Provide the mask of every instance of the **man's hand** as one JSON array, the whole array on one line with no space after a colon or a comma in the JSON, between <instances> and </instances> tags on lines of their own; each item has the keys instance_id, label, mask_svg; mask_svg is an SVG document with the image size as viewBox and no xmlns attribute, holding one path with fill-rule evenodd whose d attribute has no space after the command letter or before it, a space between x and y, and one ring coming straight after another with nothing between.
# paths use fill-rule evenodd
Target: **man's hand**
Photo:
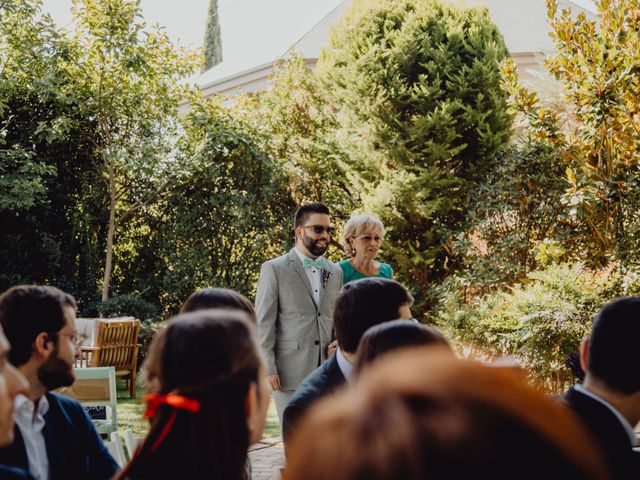
<instances>
[{"instance_id":1,"label":"man's hand","mask_svg":"<svg viewBox=\"0 0 640 480\"><path fill-rule=\"evenodd\" d=\"M280 390L281 388L281 384L280 379L278 374L274 374L276 375L268 375L267 378L270 384L273 391Z\"/></svg>"},{"instance_id":2,"label":"man's hand","mask_svg":"<svg viewBox=\"0 0 640 480\"><path fill-rule=\"evenodd\" d=\"M334 340L328 345L327 350L327 357L331 357L335 352L338 346L338 344L337 340Z\"/></svg>"}]
</instances>

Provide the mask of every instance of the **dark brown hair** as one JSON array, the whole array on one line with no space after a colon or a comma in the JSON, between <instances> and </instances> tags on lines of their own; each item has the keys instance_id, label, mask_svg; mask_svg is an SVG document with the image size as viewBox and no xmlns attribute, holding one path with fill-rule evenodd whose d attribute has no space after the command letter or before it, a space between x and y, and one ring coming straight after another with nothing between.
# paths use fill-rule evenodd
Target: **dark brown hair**
<instances>
[{"instance_id":1,"label":"dark brown hair","mask_svg":"<svg viewBox=\"0 0 640 480\"><path fill-rule=\"evenodd\" d=\"M600 310L595 319L589 339L588 371L590 375L604 383L609 389L626 395L630 395L640 391L640 376L637 371L638 348L637 344L640 339L640 297L622 297L608 303Z\"/></svg>"},{"instance_id":2,"label":"dark brown hair","mask_svg":"<svg viewBox=\"0 0 640 480\"><path fill-rule=\"evenodd\" d=\"M257 383L261 360L253 325L245 312L225 310L205 310L180 315L170 321L167 327L156 336L151 347L162 395L173 392L199 401L201 409L197 414L163 405L152 420L150 432L139 451L119 478L143 479L162 478L183 478L196 479L213 478L239 480L248 478L246 468L249 433L246 421L245 400L251 383ZM175 420L165 438L154 451L154 447L175 414Z\"/></svg>"},{"instance_id":3,"label":"dark brown hair","mask_svg":"<svg viewBox=\"0 0 640 480\"><path fill-rule=\"evenodd\" d=\"M227 308L240 310L246 312L250 317L253 323L257 323L255 310L247 298L231 289L221 288L203 288L191 294L182 307L180 313L186 313L201 310L215 308Z\"/></svg>"},{"instance_id":4,"label":"dark brown hair","mask_svg":"<svg viewBox=\"0 0 640 480\"><path fill-rule=\"evenodd\" d=\"M410 480L455 480L473 478L512 479L607 479L601 458L586 432L568 410L534 390L509 371L463 361L434 349L416 347L381 359L364 372L347 390L317 403L295 432L288 453L284 480L350 480L354 479L385 480L401 479Z\"/></svg>"},{"instance_id":5,"label":"dark brown hair","mask_svg":"<svg viewBox=\"0 0 640 480\"><path fill-rule=\"evenodd\" d=\"M416 320L395 320L372 327L366 331L358 346L355 370L358 374L380 356L389 352L412 346L425 346L430 345L442 347L451 351L450 344L436 327L419 324Z\"/></svg>"},{"instance_id":6,"label":"dark brown hair","mask_svg":"<svg viewBox=\"0 0 640 480\"><path fill-rule=\"evenodd\" d=\"M328 207L321 203L317 202L303 205L299 207L295 214L294 221L294 229L305 224L310 216L315 213L330 215L330 211Z\"/></svg>"},{"instance_id":7,"label":"dark brown hair","mask_svg":"<svg viewBox=\"0 0 640 480\"><path fill-rule=\"evenodd\" d=\"M18 285L10 288L0 296L0 323L11 346L9 361L17 367L28 362L33 352L33 344L37 336L43 332L52 333L57 333L65 326L66 322L64 311L65 307L77 308L74 298L56 287L35 285Z\"/></svg>"},{"instance_id":8,"label":"dark brown hair","mask_svg":"<svg viewBox=\"0 0 640 480\"><path fill-rule=\"evenodd\" d=\"M397 319L399 314L399 309L404 305L413 303L413 298L403 285L393 280L381 278L366 278L346 284L336 299L333 317L337 341L342 349L350 353L355 353L362 337L369 327L385 322Z\"/></svg>"}]
</instances>

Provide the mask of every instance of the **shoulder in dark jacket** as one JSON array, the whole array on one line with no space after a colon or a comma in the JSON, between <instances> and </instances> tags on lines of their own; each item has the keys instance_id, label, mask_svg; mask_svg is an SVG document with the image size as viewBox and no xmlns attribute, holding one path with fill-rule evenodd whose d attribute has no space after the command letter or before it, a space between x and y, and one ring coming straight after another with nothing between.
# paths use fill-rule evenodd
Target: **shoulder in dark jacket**
<instances>
[{"instance_id":1,"label":"shoulder in dark jacket","mask_svg":"<svg viewBox=\"0 0 640 480\"><path fill-rule=\"evenodd\" d=\"M283 436L285 440L290 436L296 424L313 403L322 397L332 392L337 388L345 383L345 379L338 365L336 354L335 354L306 377L295 392L284 412L283 419Z\"/></svg>"},{"instance_id":2,"label":"shoulder in dark jacket","mask_svg":"<svg viewBox=\"0 0 640 480\"><path fill-rule=\"evenodd\" d=\"M605 405L571 387L563 399L580 419L601 449L607 464L615 479L640 479L640 453L633 451L631 442L627 432L614 413Z\"/></svg>"}]
</instances>

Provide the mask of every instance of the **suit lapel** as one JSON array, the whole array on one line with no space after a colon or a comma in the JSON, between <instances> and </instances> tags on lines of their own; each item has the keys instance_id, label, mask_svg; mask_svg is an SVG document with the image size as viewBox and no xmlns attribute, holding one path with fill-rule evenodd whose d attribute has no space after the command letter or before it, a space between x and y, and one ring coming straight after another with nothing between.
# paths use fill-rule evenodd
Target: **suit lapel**
<instances>
[{"instance_id":1,"label":"suit lapel","mask_svg":"<svg viewBox=\"0 0 640 480\"><path fill-rule=\"evenodd\" d=\"M324 300L326 287L327 288L330 283L332 278L335 274L332 267L327 259L325 259L325 267L321 271L321 284L319 302L319 309L322 304ZM326 282L324 281L325 275L329 275Z\"/></svg>"},{"instance_id":2,"label":"suit lapel","mask_svg":"<svg viewBox=\"0 0 640 480\"><path fill-rule=\"evenodd\" d=\"M289 262L298 275L305 286L315 306L315 301L311 286L308 277L296 252L295 253L295 248L290 251L288 258L289 258ZM317 305L316 308L320 308Z\"/></svg>"},{"instance_id":3,"label":"suit lapel","mask_svg":"<svg viewBox=\"0 0 640 480\"><path fill-rule=\"evenodd\" d=\"M54 410L57 410L57 404L55 399L50 394L46 394L49 404L49 408L47 412L44 416L45 420L45 425L42 431L45 441L46 449L49 462L49 467L51 475L51 478L61 478L58 470L64 465L64 461L62 457L62 452L60 438L55 438L60 436L60 432L56 432L56 424L55 420L58 416Z\"/></svg>"}]
</instances>

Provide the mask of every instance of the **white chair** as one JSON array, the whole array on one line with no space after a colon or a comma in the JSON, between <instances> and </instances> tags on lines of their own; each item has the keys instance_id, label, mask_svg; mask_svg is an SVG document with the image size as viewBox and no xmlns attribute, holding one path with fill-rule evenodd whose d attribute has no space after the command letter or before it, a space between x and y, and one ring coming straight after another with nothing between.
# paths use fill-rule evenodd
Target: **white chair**
<instances>
[{"instance_id":1,"label":"white chair","mask_svg":"<svg viewBox=\"0 0 640 480\"><path fill-rule=\"evenodd\" d=\"M118 427L117 416L116 372L114 367L98 367L94 368L78 368L74 369L76 380L70 387L62 387L58 392L79 401L90 416L99 434L106 435L116 432Z\"/></svg>"},{"instance_id":2,"label":"white chair","mask_svg":"<svg viewBox=\"0 0 640 480\"><path fill-rule=\"evenodd\" d=\"M126 462L126 458L124 452L121 440L118 432L112 432L109 437L109 440L104 440L104 444L105 446L116 462L120 467L124 466Z\"/></svg>"},{"instance_id":3,"label":"white chair","mask_svg":"<svg viewBox=\"0 0 640 480\"><path fill-rule=\"evenodd\" d=\"M128 429L123 432L124 440L125 445L128 453L129 459L131 459L135 453L137 449L142 443L145 437L141 436L136 436Z\"/></svg>"}]
</instances>

